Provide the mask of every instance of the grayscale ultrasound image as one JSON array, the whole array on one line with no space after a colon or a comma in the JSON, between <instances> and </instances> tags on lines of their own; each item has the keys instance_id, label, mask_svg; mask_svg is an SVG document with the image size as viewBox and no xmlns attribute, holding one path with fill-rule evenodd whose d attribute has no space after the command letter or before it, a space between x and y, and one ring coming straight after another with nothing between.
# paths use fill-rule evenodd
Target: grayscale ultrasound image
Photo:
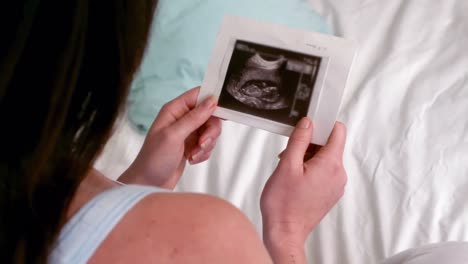
<instances>
[{"instance_id":1,"label":"grayscale ultrasound image","mask_svg":"<svg viewBox=\"0 0 468 264\"><path fill-rule=\"evenodd\" d=\"M320 57L308 55L282 49L275 48L239 40L236 43L219 100L219 106L232 110L252 115L293 126L303 117L307 115L321 61Z\"/></svg>"}]
</instances>

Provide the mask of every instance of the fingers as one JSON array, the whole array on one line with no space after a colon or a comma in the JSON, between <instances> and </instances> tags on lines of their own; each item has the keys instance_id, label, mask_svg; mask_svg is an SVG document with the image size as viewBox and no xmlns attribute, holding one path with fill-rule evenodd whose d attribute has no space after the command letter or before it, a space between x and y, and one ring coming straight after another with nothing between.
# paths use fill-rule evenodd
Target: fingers
<instances>
[{"instance_id":1,"label":"fingers","mask_svg":"<svg viewBox=\"0 0 468 264\"><path fill-rule=\"evenodd\" d=\"M182 102L190 109L194 108L196 105L198 97L201 87L199 86L197 86L180 95L174 100L172 101L177 101Z\"/></svg>"},{"instance_id":2,"label":"fingers","mask_svg":"<svg viewBox=\"0 0 468 264\"><path fill-rule=\"evenodd\" d=\"M321 148L323 146L312 144L310 144L308 148L304 157L304 161L310 160L310 159L316 155Z\"/></svg>"},{"instance_id":3,"label":"fingers","mask_svg":"<svg viewBox=\"0 0 468 264\"><path fill-rule=\"evenodd\" d=\"M211 153L216 145L216 140L217 138L213 140L214 139L208 138L210 139L206 140L200 145L196 147L192 150L190 152L191 154L187 158L190 164L195 164L200 163L205 161L210 158Z\"/></svg>"},{"instance_id":4,"label":"fingers","mask_svg":"<svg viewBox=\"0 0 468 264\"><path fill-rule=\"evenodd\" d=\"M193 165L201 163L209 159L211 155L211 152L201 152L193 156L188 160L191 165Z\"/></svg>"},{"instance_id":5,"label":"fingers","mask_svg":"<svg viewBox=\"0 0 468 264\"><path fill-rule=\"evenodd\" d=\"M279 153L277 157L279 158L277 159L282 159L283 155L284 155L284 151L280 152L282 153Z\"/></svg>"},{"instance_id":6,"label":"fingers","mask_svg":"<svg viewBox=\"0 0 468 264\"><path fill-rule=\"evenodd\" d=\"M198 96L200 88L198 87L186 92L164 106L156 119L150 132L159 130L163 128L169 128L169 132L175 135L179 138L186 138L193 132L201 127L209 119L216 108L217 103L215 99L210 97L203 101L200 105L196 106ZM216 129L211 129L209 133L216 133Z\"/></svg>"},{"instance_id":7,"label":"fingers","mask_svg":"<svg viewBox=\"0 0 468 264\"><path fill-rule=\"evenodd\" d=\"M210 119L205 123L203 131L200 136L199 139L199 146L204 149L207 150L210 146L214 146L212 143L216 141L219 136L220 136L222 127L221 124L221 119L220 119L216 117L210 117Z\"/></svg>"},{"instance_id":8,"label":"fingers","mask_svg":"<svg viewBox=\"0 0 468 264\"><path fill-rule=\"evenodd\" d=\"M196 106L198 95L201 87L196 87L184 93L173 100L164 105L157 117L150 130L150 134L152 130L158 130L162 128L166 127L172 124L189 112Z\"/></svg>"},{"instance_id":9,"label":"fingers","mask_svg":"<svg viewBox=\"0 0 468 264\"><path fill-rule=\"evenodd\" d=\"M202 127L195 131L191 134L185 139L185 156L188 158L195 154L202 148L205 152L211 151L214 147L221 133L222 126L221 123L221 119L212 116Z\"/></svg>"},{"instance_id":10,"label":"fingers","mask_svg":"<svg viewBox=\"0 0 468 264\"><path fill-rule=\"evenodd\" d=\"M304 158L304 161L306 161L312 158L321 148L321 146L320 145L310 144L306 151ZM284 152L283 150L278 156L279 159L282 159Z\"/></svg>"},{"instance_id":11,"label":"fingers","mask_svg":"<svg viewBox=\"0 0 468 264\"><path fill-rule=\"evenodd\" d=\"M209 158L210 154L216 145L216 143L221 133L222 126L221 125L221 119L215 117L211 117L200 129L193 133L186 139L185 144L186 149L184 154L187 159L192 164L202 162Z\"/></svg>"},{"instance_id":12,"label":"fingers","mask_svg":"<svg viewBox=\"0 0 468 264\"><path fill-rule=\"evenodd\" d=\"M281 160L287 161L296 164L302 164L307 150L310 144L311 139L313 134L313 130L312 123L310 119L305 117L300 120L290 137L287 147L283 153Z\"/></svg>"},{"instance_id":13,"label":"fingers","mask_svg":"<svg viewBox=\"0 0 468 264\"><path fill-rule=\"evenodd\" d=\"M198 129L207 122L213 113L216 108L217 102L212 97L208 98L195 108L187 113L173 124L172 127L173 132L177 134L182 138L186 138L193 132Z\"/></svg>"},{"instance_id":14,"label":"fingers","mask_svg":"<svg viewBox=\"0 0 468 264\"><path fill-rule=\"evenodd\" d=\"M321 155L324 155L328 157L335 158L342 160L346 142L346 126L342 123L337 121L332 132L325 146L324 146L320 149L318 153Z\"/></svg>"}]
</instances>

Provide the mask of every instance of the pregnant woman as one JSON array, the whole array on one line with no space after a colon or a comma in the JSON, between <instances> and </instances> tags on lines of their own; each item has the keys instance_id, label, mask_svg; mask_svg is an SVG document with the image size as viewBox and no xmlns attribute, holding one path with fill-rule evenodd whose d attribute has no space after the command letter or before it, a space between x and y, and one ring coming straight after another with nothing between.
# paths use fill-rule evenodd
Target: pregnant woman
<instances>
[{"instance_id":1,"label":"pregnant woman","mask_svg":"<svg viewBox=\"0 0 468 264\"><path fill-rule=\"evenodd\" d=\"M130 83L142 60L156 2L145 0L90 1L86 0L55 1L23 0L4 5L0 10L2 41L0 45L0 118L1 123L0 194L0 263L306 263L304 244L309 234L343 194L346 178L342 162L346 133L344 125L337 124L326 146L310 152L309 143L314 129L311 121L304 118L298 123L276 168L263 191L260 203L263 219L263 241L259 238L252 225L241 212L225 201L206 195L168 192L178 183L187 161L194 164L207 160L221 131L220 120L210 117L217 105L211 98L195 108L199 88L191 90L165 105L151 127L143 147L137 158L120 179L122 183L111 181L91 167L111 134L114 122L124 106Z\"/></svg>"},{"instance_id":2,"label":"pregnant woman","mask_svg":"<svg viewBox=\"0 0 468 264\"><path fill-rule=\"evenodd\" d=\"M0 47L0 111L2 125L0 171L0 263L272 263L305 263L304 243L309 233L343 194L346 177L341 161L345 140L345 127L338 123L328 145L312 157L307 152L313 128L310 120L304 119L299 123L275 171L265 187L260 204L264 221L263 243L246 216L226 201L206 195L168 192L177 184L187 162L196 164L207 160L221 131L221 120L210 117L217 105L211 98L195 108L199 88L192 89L166 105L156 119L136 160L120 178L121 183L111 181L92 168L93 163L111 134L115 119L123 108L131 81L142 60L156 2L147 0L75 1L57 1L23 0L0 8L3 41Z\"/></svg>"}]
</instances>

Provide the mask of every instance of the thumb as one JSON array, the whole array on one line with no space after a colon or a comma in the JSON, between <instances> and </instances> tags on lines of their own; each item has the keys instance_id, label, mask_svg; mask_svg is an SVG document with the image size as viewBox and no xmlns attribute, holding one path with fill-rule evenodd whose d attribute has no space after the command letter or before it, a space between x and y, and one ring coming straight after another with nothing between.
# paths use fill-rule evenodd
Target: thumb
<instances>
[{"instance_id":1,"label":"thumb","mask_svg":"<svg viewBox=\"0 0 468 264\"><path fill-rule=\"evenodd\" d=\"M207 122L216 108L217 104L216 99L209 97L199 105L187 113L177 121L172 126L173 131L183 138L187 138L191 133L200 128L203 124Z\"/></svg>"},{"instance_id":2,"label":"thumb","mask_svg":"<svg viewBox=\"0 0 468 264\"><path fill-rule=\"evenodd\" d=\"M294 164L303 164L305 154L310 144L313 133L313 128L311 120L306 116L299 121L291 135L286 149L285 150L282 155L281 160L292 162Z\"/></svg>"}]
</instances>

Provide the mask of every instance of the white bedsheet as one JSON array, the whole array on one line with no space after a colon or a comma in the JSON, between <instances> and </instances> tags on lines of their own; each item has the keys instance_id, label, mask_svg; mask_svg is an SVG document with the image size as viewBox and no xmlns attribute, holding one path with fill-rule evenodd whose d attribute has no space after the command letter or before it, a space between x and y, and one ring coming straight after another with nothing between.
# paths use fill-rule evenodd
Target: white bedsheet
<instances>
[{"instance_id":1,"label":"white bedsheet","mask_svg":"<svg viewBox=\"0 0 468 264\"><path fill-rule=\"evenodd\" d=\"M383 258L405 249L433 242L468 240L468 1L464 0L373 0L308 0L315 9L326 18L336 34L356 40L361 49L344 100L339 119L348 125L349 133L345 159L349 180L345 195L339 204L324 220L310 238L306 247L311 263L341 264L348 263L374 263ZM234 123L224 122L222 135L210 161L201 165L189 167L177 190L209 193L227 199L244 211L261 232L261 220L258 203L262 187L277 163L276 155L285 147L286 138ZM143 140L124 120L95 166L111 177L116 178L133 160Z\"/></svg>"}]
</instances>

